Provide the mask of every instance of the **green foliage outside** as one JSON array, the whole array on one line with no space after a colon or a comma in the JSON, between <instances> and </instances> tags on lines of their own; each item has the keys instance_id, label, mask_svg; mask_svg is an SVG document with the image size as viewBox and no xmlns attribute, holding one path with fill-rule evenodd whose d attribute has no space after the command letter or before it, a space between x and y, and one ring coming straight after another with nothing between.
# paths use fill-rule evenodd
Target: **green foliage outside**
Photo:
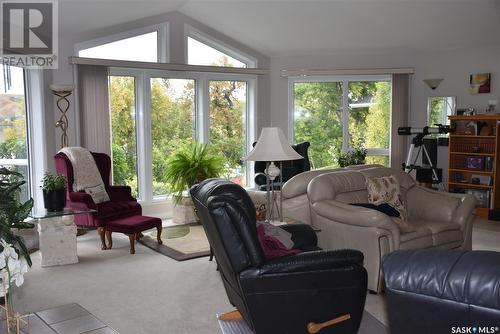
<instances>
[{"instance_id":1,"label":"green foliage outside","mask_svg":"<svg viewBox=\"0 0 500 334\"><path fill-rule=\"evenodd\" d=\"M0 159L27 159L26 140L26 132L25 100L23 95L17 95L1 94L0 99Z\"/></svg>"},{"instance_id":2,"label":"green foliage outside","mask_svg":"<svg viewBox=\"0 0 500 334\"><path fill-rule=\"evenodd\" d=\"M33 206L33 199L31 198L22 204L19 200L22 187L26 182L21 174L4 167L0 167L0 239L4 239L8 243L13 245L19 253L24 256L29 266L32 264L29 252L24 243L24 239L20 236L14 234L12 229L26 229L33 228L34 224L23 222L29 215Z\"/></svg>"},{"instance_id":3,"label":"green foliage outside","mask_svg":"<svg viewBox=\"0 0 500 334\"><path fill-rule=\"evenodd\" d=\"M295 95L294 126L295 142L310 141L309 155L314 168L338 167L342 152L342 82L305 82L294 84ZM391 84L387 82L349 82L349 103L351 107L349 113L348 127L351 149L365 148L389 148ZM388 166L388 157L366 157L366 163L381 163Z\"/></svg>"},{"instance_id":4,"label":"green foliage outside","mask_svg":"<svg viewBox=\"0 0 500 334\"><path fill-rule=\"evenodd\" d=\"M189 145L185 145L176 151L166 162L166 172L164 176L165 180L170 186L170 191L174 194L173 198L175 203L180 203L184 191L188 190L193 185L206 179L220 176L223 173L225 164L223 155L216 152L215 148L203 143L195 142Z\"/></svg>"},{"instance_id":5,"label":"green foliage outside","mask_svg":"<svg viewBox=\"0 0 500 334\"><path fill-rule=\"evenodd\" d=\"M168 172L167 160L179 148L193 143L195 135L195 81L187 79L152 78L150 83L151 97L151 139L153 196L169 194L172 186L165 177ZM210 140L215 152L220 152L225 157L227 176L240 183L244 180L244 172L242 159L246 152L245 118L246 114L246 82L238 81L209 81ZM132 187L134 195L138 196L137 179L137 153L135 101L133 77L111 76L110 81L111 122L112 128L113 174L115 184L126 184ZM229 60L225 57L215 65L225 66Z\"/></svg>"}]
</instances>

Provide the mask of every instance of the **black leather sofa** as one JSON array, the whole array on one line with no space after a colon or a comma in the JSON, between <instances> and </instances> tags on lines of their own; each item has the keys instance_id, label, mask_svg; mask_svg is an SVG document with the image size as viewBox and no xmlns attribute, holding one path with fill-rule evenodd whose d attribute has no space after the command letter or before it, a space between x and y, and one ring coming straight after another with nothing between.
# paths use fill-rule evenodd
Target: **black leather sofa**
<instances>
[{"instance_id":1,"label":"black leather sofa","mask_svg":"<svg viewBox=\"0 0 500 334\"><path fill-rule=\"evenodd\" d=\"M396 251L385 256L383 260L383 266L388 304L390 332L395 334L448 333L500 333L500 253L488 251L411 250L413 251Z\"/></svg>"},{"instance_id":2,"label":"black leather sofa","mask_svg":"<svg viewBox=\"0 0 500 334\"><path fill-rule=\"evenodd\" d=\"M230 302L238 309L249 326L256 334L284 333L289 334L307 333L307 326L310 322L321 323L346 314L350 314L350 319L322 329L320 334L337 333L356 333L359 327L366 297L367 273L362 265L363 255L357 250L316 250L317 237L310 226L302 224L290 225L283 227L291 233L295 246L306 251L297 255L282 257L266 262L257 237L255 207L245 190L240 186L225 180L209 179L191 188L190 193L216 258L223 283Z\"/></svg>"}]
</instances>

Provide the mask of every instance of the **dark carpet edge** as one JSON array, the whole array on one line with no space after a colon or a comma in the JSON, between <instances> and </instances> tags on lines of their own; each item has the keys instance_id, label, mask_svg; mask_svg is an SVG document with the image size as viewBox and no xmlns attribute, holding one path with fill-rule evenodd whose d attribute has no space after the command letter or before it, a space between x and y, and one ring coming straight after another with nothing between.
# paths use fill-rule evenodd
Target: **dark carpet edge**
<instances>
[{"instance_id":1,"label":"dark carpet edge","mask_svg":"<svg viewBox=\"0 0 500 334\"><path fill-rule=\"evenodd\" d=\"M156 240L147 235L138 240L138 242L151 249L159 253L178 261L184 261L197 258L209 256L211 251L206 251L191 253L186 254L178 251L166 245L162 244L158 244Z\"/></svg>"}]
</instances>

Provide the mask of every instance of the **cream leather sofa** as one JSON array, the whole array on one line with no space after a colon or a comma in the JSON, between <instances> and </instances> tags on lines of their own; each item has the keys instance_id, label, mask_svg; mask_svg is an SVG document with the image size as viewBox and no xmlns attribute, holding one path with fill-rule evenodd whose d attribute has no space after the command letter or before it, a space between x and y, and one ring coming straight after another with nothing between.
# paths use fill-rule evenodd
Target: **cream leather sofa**
<instances>
[{"instance_id":1,"label":"cream leather sofa","mask_svg":"<svg viewBox=\"0 0 500 334\"><path fill-rule=\"evenodd\" d=\"M303 223L311 224L310 206L307 194L307 188L311 180L320 175L336 171L347 170L358 170L376 167L383 167L380 165L373 164L369 165L357 165L344 168L328 169L318 169L304 172L294 176L285 183L281 192L274 192L277 199L276 203L279 205L279 196L283 196L283 205L284 217L292 218ZM257 190L247 190L255 205L266 204L266 192ZM280 208L274 208L278 210Z\"/></svg>"},{"instance_id":2,"label":"cream leather sofa","mask_svg":"<svg viewBox=\"0 0 500 334\"><path fill-rule=\"evenodd\" d=\"M365 257L365 267L368 272L368 289L378 293L382 287L381 259L384 255L399 249L415 249L430 248L471 250L472 224L474 217L475 198L471 195L465 195L439 192L418 186L410 176L402 171L383 167L376 167L357 171L349 170L337 171L317 176L309 183L307 192L311 208L312 225L322 231L318 233L319 246L325 249L351 248L361 250ZM401 233L397 225L386 215L375 210L350 205L350 203L367 203L366 177L395 175L398 179L404 201L408 210L409 221L417 230L413 232Z\"/></svg>"}]
</instances>

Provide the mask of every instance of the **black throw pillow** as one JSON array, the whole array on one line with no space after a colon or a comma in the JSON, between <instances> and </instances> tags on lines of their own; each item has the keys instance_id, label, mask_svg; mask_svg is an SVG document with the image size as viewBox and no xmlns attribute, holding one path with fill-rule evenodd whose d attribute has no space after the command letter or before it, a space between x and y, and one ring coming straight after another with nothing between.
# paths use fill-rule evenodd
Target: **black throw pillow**
<instances>
[{"instance_id":1,"label":"black throw pillow","mask_svg":"<svg viewBox=\"0 0 500 334\"><path fill-rule=\"evenodd\" d=\"M350 203L350 205L359 206L367 208L376 210L385 214L392 217L400 217L400 213L394 208L388 204L387 203L383 203L379 205L376 205L368 203Z\"/></svg>"}]
</instances>

